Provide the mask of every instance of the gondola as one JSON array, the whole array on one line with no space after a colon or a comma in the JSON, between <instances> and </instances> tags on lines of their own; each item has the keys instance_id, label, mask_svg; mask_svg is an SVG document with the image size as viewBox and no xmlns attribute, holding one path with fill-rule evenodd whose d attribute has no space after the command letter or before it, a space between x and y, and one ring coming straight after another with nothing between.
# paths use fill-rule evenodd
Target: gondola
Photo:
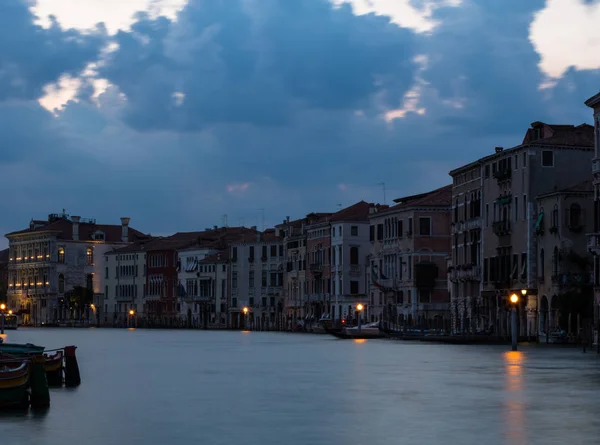
<instances>
[{"instance_id":1,"label":"gondola","mask_svg":"<svg viewBox=\"0 0 600 445\"><path fill-rule=\"evenodd\" d=\"M0 360L0 408L14 408L27 407L29 403L29 395L28 388L30 383L31 371L31 364L29 360L24 360L15 362L14 360Z\"/></svg>"}]
</instances>

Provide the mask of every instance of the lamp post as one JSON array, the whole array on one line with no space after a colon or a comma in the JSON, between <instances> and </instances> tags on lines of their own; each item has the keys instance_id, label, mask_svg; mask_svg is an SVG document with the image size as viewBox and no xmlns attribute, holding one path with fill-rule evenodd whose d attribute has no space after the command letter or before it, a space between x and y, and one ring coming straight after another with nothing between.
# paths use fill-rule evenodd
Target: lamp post
<instances>
[{"instance_id":1,"label":"lamp post","mask_svg":"<svg viewBox=\"0 0 600 445\"><path fill-rule=\"evenodd\" d=\"M517 351L517 309L516 307L519 300L519 296L514 292L510 297L510 302L512 303L511 322L512 344L512 351Z\"/></svg>"},{"instance_id":2,"label":"lamp post","mask_svg":"<svg viewBox=\"0 0 600 445\"><path fill-rule=\"evenodd\" d=\"M357 330L359 335L361 332L361 312L362 312L364 308L363 304L359 303L358 303L356 307L356 308L358 319Z\"/></svg>"},{"instance_id":3,"label":"lamp post","mask_svg":"<svg viewBox=\"0 0 600 445\"><path fill-rule=\"evenodd\" d=\"M1 321L0 334L4 334L5 315L6 306L3 302L2 304L0 304L1 317Z\"/></svg>"},{"instance_id":4,"label":"lamp post","mask_svg":"<svg viewBox=\"0 0 600 445\"><path fill-rule=\"evenodd\" d=\"M244 323L243 329L247 330L247 317L249 312L249 308L247 307L243 307L242 311L244 315Z\"/></svg>"},{"instance_id":5,"label":"lamp post","mask_svg":"<svg viewBox=\"0 0 600 445\"><path fill-rule=\"evenodd\" d=\"M135 311L132 309L129 310L130 322L130 327L134 327L134 319Z\"/></svg>"}]
</instances>

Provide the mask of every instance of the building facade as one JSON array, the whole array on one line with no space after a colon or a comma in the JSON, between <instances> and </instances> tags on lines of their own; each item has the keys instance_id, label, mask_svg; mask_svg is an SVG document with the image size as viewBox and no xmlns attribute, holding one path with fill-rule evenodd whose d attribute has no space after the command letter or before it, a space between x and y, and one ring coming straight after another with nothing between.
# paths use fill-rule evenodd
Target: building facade
<instances>
[{"instance_id":1,"label":"building facade","mask_svg":"<svg viewBox=\"0 0 600 445\"><path fill-rule=\"evenodd\" d=\"M379 210L370 214L370 235L371 243L370 270L368 282L373 309L372 315L374 320L383 320L392 324L409 327L448 329L450 325L450 305L447 281L447 258L450 254L450 228L452 187L450 185L427 193L395 199L396 206Z\"/></svg>"},{"instance_id":2,"label":"building facade","mask_svg":"<svg viewBox=\"0 0 600 445\"><path fill-rule=\"evenodd\" d=\"M281 329L284 323L283 316L283 296L285 264L283 237L279 229L269 229L263 232L248 233L243 235L231 244L230 251L230 295L229 302L230 326L234 328L250 328L260 330Z\"/></svg>"},{"instance_id":3,"label":"building facade","mask_svg":"<svg viewBox=\"0 0 600 445\"><path fill-rule=\"evenodd\" d=\"M594 197L593 218L593 227L588 236L588 250L593 254L594 288L594 295L596 311L597 331L600 326L600 228L600 93L588 99L585 104L593 110L594 132L594 155L592 161L592 177Z\"/></svg>"},{"instance_id":4,"label":"building facade","mask_svg":"<svg viewBox=\"0 0 600 445\"><path fill-rule=\"evenodd\" d=\"M143 317L147 282L146 252L140 248L145 243L134 243L136 244L105 253L105 263L104 278L105 284L104 293L103 324L108 325L126 325L130 317L129 312L132 309L137 317Z\"/></svg>"},{"instance_id":5,"label":"building facade","mask_svg":"<svg viewBox=\"0 0 600 445\"><path fill-rule=\"evenodd\" d=\"M329 220L331 231L331 286L331 303L329 307L316 305L314 316L318 319L322 313L331 311L333 315L348 314L354 315L356 305L361 302L365 308L367 319L370 312L370 303L367 290L367 281L368 259L370 252L370 233L369 214L376 205L361 201L332 215Z\"/></svg>"},{"instance_id":6,"label":"building facade","mask_svg":"<svg viewBox=\"0 0 600 445\"><path fill-rule=\"evenodd\" d=\"M90 322L104 318L102 311L104 307L105 273L105 252L124 246L131 242L147 238L147 236L129 226L129 218L121 218L121 225L98 225L94 219L84 219L77 216L70 216L63 212L62 214L50 214L47 221L32 220L28 229L10 233L6 235L9 241L9 262L8 305L20 318L20 323L37 325L61 322Z\"/></svg>"},{"instance_id":7,"label":"building facade","mask_svg":"<svg viewBox=\"0 0 600 445\"><path fill-rule=\"evenodd\" d=\"M537 272L538 294L537 307L532 307L530 312L537 313L537 320L528 316L528 322L534 326L527 326L527 332L534 332L537 328L540 341L545 341L554 331L563 330L576 336L584 322L588 322L589 313L586 309L586 300L593 301L593 260L587 248L587 234L593 230L593 186L591 179L562 190L548 193L537 197L537 206L540 213L544 215L545 223L539 225L536 231L537 245Z\"/></svg>"},{"instance_id":8,"label":"building facade","mask_svg":"<svg viewBox=\"0 0 600 445\"><path fill-rule=\"evenodd\" d=\"M452 179L452 221L451 225L452 245L452 264L449 269L452 333L477 332L487 325L484 315L489 312L485 306L486 301L481 299L482 281L482 230L483 224L482 185L482 164L478 161L449 172Z\"/></svg>"},{"instance_id":9,"label":"building facade","mask_svg":"<svg viewBox=\"0 0 600 445\"><path fill-rule=\"evenodd\" d=\"M526 291L527 296L519 302L519 323L521 335L537 335L536 323L538 298L537 281L537 241L536 232L544 222L545 215L537 206L536 197L552 191L564 189L589 175L589 165L593 155L593 128L588 125L550 125L535 121L527 131L521 144L508 150L497 147L494 154L480 160L482 172L483 228L482 246L483 252L483 279L481 297L474 309L477 315L475 325L480 330L493 330L500 335L508 335L510 326L509 322L510 304L507 299L512 292Z\"/></svg>"},{"instance_id":10,"label":"building facade","mask_svg":"<svg viewBox=\"0 0 600 445\"><path fill-rule=\"evenodd\" d=\"M331 231L330 218L332 214L313 213L307 215L308 221L306 229L307 292L305 296L304 307L304 319L310 324L318 319L317 311L321 308L329 308L329 317L334 320L339 320L345 315L337 310L331 297Z\"/></svg>"}]
</instances>

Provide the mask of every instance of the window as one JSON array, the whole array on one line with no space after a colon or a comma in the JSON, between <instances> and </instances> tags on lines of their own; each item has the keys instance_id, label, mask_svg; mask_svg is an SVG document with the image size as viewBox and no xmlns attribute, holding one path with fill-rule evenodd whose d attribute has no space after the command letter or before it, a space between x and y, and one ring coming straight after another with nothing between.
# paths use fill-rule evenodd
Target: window
<instances>
[{"instance_id":1,"label":"window","mask_svg":"<svg viewBox=\"0 0 600 445\"><path fill-rule=\"evenodd\" d=\"M109 269L107 266L105 269L105 278L107 278L108 280L109 276Z\"/></svg>"},{"instance_id":2,"label":"window","mask_svg":"<svg viewBox=\"0 0 600 445\"><path fill-rule=\"evenodd\" d=\"M249 286L250 288L254 288L254 271L249 271Z\"/></svg>"},{"instance_id":3,"label":"window","mask_svg":"<svg viewBox=\"0 0 600 445\"><path fill-rule=\"evenodd\" d=\"M58 262L60 263L64 263L65 261L65 251L62 247L58 249Z\"/></svg>"},{"instance_id":4,"label":"window","mask_svg":"<svg viewBox=\"0 0 600 445\"><path fill-rule=\"evenodd\" d=\"M261 287L267 287L267 271L265 270L263 270L261 276Z\"/></svg>"},{"instance_id":5,"label":"window","mask_svg":"<svg viewBox=\"0 0 600 445\"><path fill-rule=\"evenodd\" d=\"M515 221L518 221L518 216L519 218L518 211L519 207L518 206L518 197L515 197L514 200L514 217Z\"/></svg>"},{"instance_id":6,"label":"window","mask_svg":"<svg viewBox=\"0 0 600 445\"><path fill-rule=\"evenodd\" d=\"M485 208L485 224L487 228L489 225L489 205L490 204L486 203Z\"/></svg>"},{"instance_id":7,"label":"window","mask_svg":"<svg viewBox=\"0 0 600 445\"><path fill-rule=\"evenodd\" d=\"M351 236L358 236L358 226L351 226Z\"/></svg>"},{"instance_id":8,"label":"window","mask_svg":"<svg viewBox=\"0 0 600 445\"><path fill-rule=\"evenodd\" d=\"M431 294L430 290L422 289L418 291L419 293L419 302L422 303L429 303L431 299Z\"/></svg>"},{"instance_id":9,"label":"window","mask_svg":"<svg viewBox=\"0 0 600 445\"><path fill-rule=\"evenodd\" d=\"M65 285L65 281L64 276L63 274L59 274L58 281L58 292L60 293L64 293Z\"/></svg>"},{"instance_id":10,"label":"window","mask_svg":"<svg viewBox=\"0 0 600 445\"><path fill-rule=\"evenodd\" d=\"M254 246L250 246L249 249L249 260L252 261L254 260Z\"/></svg>"},{"instance_id":11,"label":"window","mask_svg":"<svg viewBox=\"0 0 600 445\"><path fill-rule=\"evenodd\" d=\"M270 287L274 287L277 286L277 273L275 272L271 272L269 278L269 285Z\"/></svg>"},{"instance_id":12,"label":"window","mask_svg":"<svg viewBox=\"0 0 600 445\"><path fill-rule=\"evenodd\" d=\"M262 246L262 254L261 256L263 261L267 259L267 246Z\"/></svg>"},{"instance_id":13,"label":"window","mask_svg":"<svg viewBox=\"0 0 600 445\"><path fill-rule=\"evenodd\" d=\"M514 156L514 169L517 170L518 168L518 156L516 153Z\"/></svg>"},{"instance_id":14,"label":"window","mask_svg":"<svg viewBox=\"0 0 600 445\"><path fill-rule=\"evenodd\" d=\"M523 168L527 167L527 152L525 152L527 151L523 152L522 158L522 162Z\"/></svg>"},{"instance_id":15,"label":"window","mask_svg":"<svg viewBox=\"0 0 600 445\"><path fill-rule=\"evenodd\" d=\"M410 218L408 220L408 234L411 235L412 235L413 231L413 220L414 219Z\"/></svg>"},{"instance_id":16,"label":"window","mask_svg":"<svg viewBox=\"0 0 600 445\"><path fill-rule=\"evenodd\" d=\"M484 258L483 267L483 280L484 282L488 282L489 272L489 260L488 258Z\"/></svg>"},{"instance_id":17,"label":"window","mask_svg":"<svg viewBox=\"0 0 600 445\"><path fill-rule=\"evenodd\" d=\"M569 209L569 216L568 220L570 229L579 229L582 224L582 220L581 216L582 212L581 206L577 203L572 203Z\"/></svg>"},{"instance_id":18,"label":"window","mask_svg":"<svg viewBox=\"0 0 600 445\"><path fill-rule=\"evenodd\" d=\"M353 280L351 281L350 282L350 294L355 295L359 293L359 282L354 280Z\"/></svg>"},{"instance_id":19,"label":"window","mask_svg":"<svg viewBox=\"0 0 600 445\"><path fill-rule=\"evenodd\" d=\"M554 165L554 152L551 150L543 150L542 153L542 166L545 167L553 167Z\"/></svg>"},{"instance_id":20,"label":"window","mask_svg":"<svg viewBox=\"0 0 600 445\"><path fill-rule=\"evenodd\" d=\"M340 236L341 238L342 234L342 226L338 226L338 236Z\"/></svg>"},{"instance_id":21,"label":"window","mask_svg":"<svg viewBox=\"0 0 600 445\"><path fill-rule=\"evenodd\" d=\"M490 169L489 165L486 165L484 169L484 173L485 179L488 179L490 175Z\"/></svg>"},{"instance_id":22,"label":"window","mask_svg":"<svg viewBox=\"0 0 600 445\"><path fill-rule=\"evenodd\" d=\"M232 250L232 261L235 262L237 261L237 247L233 247Z\"/></svg>"},{"instance_id":23,"label":"window","mask_svg":"<svg viewBox=\"0 0 600 445\"><path fill-rule=\"evenodd\" d=\"M350 264L353 265L358 265L359 263L359 248L355 246L354 246L350 248Z\"/></svg>"},{"instance_id":24,"label":"window","mask_svg":"<svg viewBox=\"0 0 600 445\"><path fill-rule=\"evenodd\" d=\"M431 217L420 217L419 220L419 235L422 236L432 236Z\"/></svg>"},{"instance_id":25,"label":"window","mask_svg":"<svg viewBox=\"0 0 600 445\"><path fill-rule=\"evenodd\" d=\"M524 220L527 220L527 195L523 195L523 214Z\"/></svg>"},{"instance_id":26,"label":"window","mask_svg":"<svg viewBox=\"0 0 600 445\"><path fill-rule=\"evenodd\" d=\"M398 238L402 238L403 236L403 220L398 220L397 223L397 236Z\"/></svg>"},{"instance_id":27,"label":"window","mask_svg":"<svg viewBox=\"0 0 600 445\"><path fill-rule=\"evenodd\" d=\"M540 251L540 264L539 277L543 279L544 277L545 261L544 254L544 250L543 247Z\"/></svg>"},{"instance_id":28,"label":"window","mask_svg":"<svg viewBox=\"0 0 600 445\"><path fill-rule=\"evenodd\" d=\"M279 245L279 257L283 257L284 255L284 247L283 245Z\"/></svg>"},{"instance_id":29,"label":"window","mask_svg":"<svg viewBox=\"0 0 600 445\"><path fill-rule=\"evenodd\" d=\"M235 271L233 272L232 273L232 289L236 289L237 287L237 272Z\"/></svg>"},{"instance_id":30,"label":"window","mask_svg":"<svg viewBox=\"0 0 600 445\"><path fill-rule=\"evenodd\" d=\"M88 248L86 254L87 265L93 265L94 263L93 249L92 248Z\"/></svg>"},{"instance_id":31,"label":"window","mask_svg":"<svg viewBox=\"0 0 600 445\"><path fill-rule=\"evenodd\" d=\"M384 228L383 224L378 224L377 227L377 240L383 240L384 236Z\"/></svg>"},{"instance_id":32,"label":"window","mask_svg":"<svg viewBox=\"0 0 600 445\"><path fill-rule=\"evenodd\" d=\"M371 242L375 240L375 226L371 225L370 228L370 240Z\"/></svg>"}]
</instances>

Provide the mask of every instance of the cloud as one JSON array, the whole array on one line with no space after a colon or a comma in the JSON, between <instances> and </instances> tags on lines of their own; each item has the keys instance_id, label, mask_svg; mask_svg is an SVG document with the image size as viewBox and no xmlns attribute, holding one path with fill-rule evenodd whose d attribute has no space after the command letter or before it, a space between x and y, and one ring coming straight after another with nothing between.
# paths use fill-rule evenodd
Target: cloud
<instances>
[{"instance_id":1,"label":"cloud","mask_svg":"<svg viewBox=\"0 0 600 445\"><path fill-rule=\"evenodd\" d=\"M600 21L600 2L580 0L548 0L546 6L535 15L530 27L530 34L531 40L537 52L541 55L540 68L548 77L555 79L561 78L571 67L581 70L587 70L600 69L600 59L596 55L600 53L600 29L598 25ZM572 23L577 23L576 28L567 26Z\"/></svg>"},{"instance_id":2,"label":"cloud","mask_svg":"<svg viewBox=\"0 0 600 445\"><path fill-rule=\"evenodd\" d=\"M390 23L387 17L373 15L356 17L347 5L335 8L326 0L296 1L266 0L247 2L237 0L206 2L192 0L180 13L176 22L162 17L155 19L141 13L129 32L119 32L116 37L118 47L99 70L100 75L119 88L127 98L127 115L130 125L142 130L169 129L179 131L196 131L210 125L235 123L259 126L278 126L291 124L304 110L357 110L370 107L376 94L383 106L389 106L405 93L411 84L416 66L412 60L414 37L411 32ZM174 93L186 98L175 106L173 102Z\"/></svg>"},{"instance_id":3,"label":"cloud","mask_svg":"<svg viewBox=\"0 0 600 445\"><path fill-rule=\"evenodd\" d=\"M105 29L99 25L90 33L82 34L74 30L65 30L54 20L47 29L33 24L34 18L25 0L3 0L0 4L0 39L3 43L0 47L0 101L12 99L21 99L25 100L36 99L43 95L43 90L46 85L57 82L63 74L75 77L83 70L89 61L96 59L105 41Z\"/></svg>"},{"instance_id":4,"label":"cloud","mask_svg":"<svg viewBox=\"0 0 600 445\"><path fill-rule=\"evenodd\" d=\"M495 145L510 146L520 142L529 123L536 120L561 123L590 122L591 114L582 101L598 91L599 72L570 68L548 88L539 91L548 74L540 71L541 47L532 45L529 26L546 4L541 0L461 1L411 0L409 4L435 25L426 30L400 21L382 1L372 3L372 10L353 10L348 3L333 4L323 0L265 0L191 1L176 18L139 13L129 27L113 35L108 55L106 36L101 31L83 34L54 25L47 29L33 25L34 17L13 0L0 3L0 20L9 23L33 56L48 42L60 56L40 55L49 61L47 73L32 57L18 57L12 49L0 48L0 60L11 60L10 81L0 83L0 184L8 211L1 222L4 232L23 227L30 220L62 209L108 222L131 216L133 227L157 233L196 229L221 223L224 214L231 224L261 225L263 208L267 225L279 223L285 216L298 217L311 211L331 211L358 201L382 202L384 181L387 200L449 184L448 170L490 153ZM56 107L48 106L46 93L71 81L80 85ZM47 108L58 108L51 114L38 103L41 97Z\"/></svg>"}]
</instances>

